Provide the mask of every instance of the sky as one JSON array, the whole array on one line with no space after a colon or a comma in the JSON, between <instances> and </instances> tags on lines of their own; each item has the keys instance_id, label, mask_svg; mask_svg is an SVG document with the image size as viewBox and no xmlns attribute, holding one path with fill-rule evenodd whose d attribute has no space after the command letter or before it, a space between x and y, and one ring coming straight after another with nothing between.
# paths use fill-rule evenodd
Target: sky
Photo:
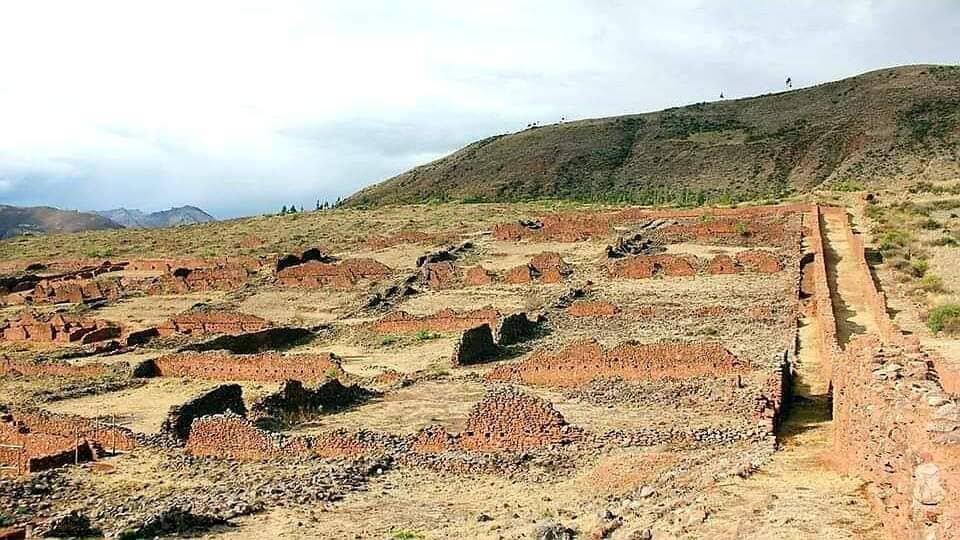
<instances>
[{"instance_id":1,"label":"sky","mask_svg":"<svg viewBox=\"0 0 960 540\"><path fill-rule=\"evenodd\" d=\"M0 203L90 210L123 207L154 211L185 204L197 205L219 218L275 212L283 205L314 206L316 199L332 200L451 152L476 139L523 129L527 124L634 113L716 99L722 91L727 99L781 90L788 75L798 88L893 65L924 63L956 64L960 59L960 0L620 1L304 1L86 1L0 0Z\"/></svg>"}]
</instances>

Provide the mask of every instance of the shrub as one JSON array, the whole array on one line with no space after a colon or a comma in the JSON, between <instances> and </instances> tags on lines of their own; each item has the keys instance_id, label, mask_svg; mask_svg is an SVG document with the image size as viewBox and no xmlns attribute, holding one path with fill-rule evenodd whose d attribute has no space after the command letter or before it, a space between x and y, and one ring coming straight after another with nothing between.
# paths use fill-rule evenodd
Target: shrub
<instances>
[{"instance_id":1,"label":"shrub","mask_svg":"<svg viewBox=\"0 0 960 540\"><path fill-rule=\"evenodd\" d=\"M921 221L919 225L922 229L929 230L934 230L942 228L942 224L939 222L929 217L928 219Z\"/></svg>"},{"instance_id":2,"label":"shrub","mask_svg":"<svg viewBox=\"0 0 960 540\"><path fill-rule=\"evenodd\" d=\"M416 339L419 341L423 341L433 339L440 336L437 334L433 333L427 330L421 330L416 333Z\"/></svg>"},{"instance_id":3,"label":"shrub","mask_svg":"<svg viewBox=\"0 0 960 540\"><path fill-rule=\"evenodd\" d=\"M938 333L943 330L947 330L956 333L960 328L960 304L952 303L939 306L930 311L926 323L929 329L934 333Z\"/></svg>"},{"instance_id":4,"label":"shrub","mask_svg":"<svg viewBox=\"0 0 960 540\"><path fill-rule=\"evenodd\" d=\"M862 183L856 180L849 179L845 179L834 183L832 187L834 191L847 192L852 192L863 191L864 187Z\"/></svg>"},{"instance_id":5,"label":"shrub","mask_svg":"<svg viewBox=\"0 0 960 540\"><path fill-rule=\"evenodd\" d=\"M14 521L13 518L10 517L5 514L0 514L0 527L7 527L13 525Z\"/></svg>"},{"instance_id":6,"label":"shrub","mask_svg":"<svg viewBox=\"0 0 960 540\"><path fill-rule=\"evenodd\" d=\"M394 540L417 540L422 538L419 534L413 531L406 529L399 530L393 531L391 538Z\"/></svg>"},{"instance_id":7,"label":"shrub","mask_svg":"<svg viewBox=\"0 0 960 540\"><path fill-rule=\"evenodd\" d=\"M737 222L734 228L737 233L745 237L748 233L748 227L746 223L742 222Z\"/></svg>"},{"instance_id":8,"label":"shrub","mask_svg":"<svg viewBox=\"0 0 960 540\"><path fill-rule=\"evenodd\" d=\"M906 246L910 240L910 236L908 232L897 230L891 230L886 232L881 236L878 248L880 251L885 252L896 251Z\"/></svg>"},{"instance_id":9,"label":"shrub","mask_svg":"<svg viewBox=\"0 0 960 540\"><path fill-rule=\"evenodd\" d=\"M943 283L943 279L935 274L927 273L920 281L920 288L927 292L944 292L945 290Z\"/></svg>"},{"instance_id":10,"label":"shrub","mask_svg":"<svg viewBox=\"0 0 960 540\"><path fill-rule=\"evenodd\" d=\"M339 372L335 367L331 367L325 371L325 374L326 378L330 379L334 379L338 378Z\"/></svg>"},{"instance_id":11,"label":"shrub","mask_svg":"<svg viewBox=\"0 0 960 540\"><path fill-rule=\"evenodd\" d=\"M916 259L910 262L910 266L911 272L917 277L923 277L926 273L929 268L929 264L926 260L922 259Z\"/></svg>"},{"instance_id":12,"label":"shrub","mask_svg":"<svg viewBox=\"0 0 960 540\"><path fill-rule=\"evenodd\" d=\"M396 336L392 335L388 335L382 337L380 341L380 346L388 346L395 343L400 339Z\"/></svg>"}]
</instances>

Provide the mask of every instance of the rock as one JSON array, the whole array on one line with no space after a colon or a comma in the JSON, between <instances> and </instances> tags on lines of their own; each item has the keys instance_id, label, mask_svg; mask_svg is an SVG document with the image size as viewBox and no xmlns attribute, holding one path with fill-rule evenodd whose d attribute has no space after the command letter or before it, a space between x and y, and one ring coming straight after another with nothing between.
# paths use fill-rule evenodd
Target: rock
<instances>
[{"instance_id":1,"label":"rock","mask_svg":"<svg viewBox=\"0 0 960 540\"><path fill-rule=\"evenodd\" d=\"M480 522L488 522L493 520L493 518L488 515L484 513L480 513L477 517L477 521Z\"/></svg>"},{"instance_id":2,"label":"rock","mask_svg":"<svg viewBox=\"0 0 960 540\"><path fill-rule=\"evenodd\" d=\"M552 520L546 520L540 522L535 525L531 536L534 540L573 540L575 536L575 531L560 524Z\"/></svg>"},{"instance_id":3,"label":"rock","mask_svg":"<svg viewBox=\"0 0 960 540\"><path fill-rule=\"evenodd\" d=\"M939 467L933 463L925 463L917 466L914 470L914 490L913 499L915 504L928 505L938 505L944 498L946 493L943 487Z\"/></svg>"},{"instance_id":4,"label":"rock","mask_svg":"<svg viewBox=\"0 0 960 540\"><path fill-rule=\"evenodd\" d=\"M100 532L91 528L90 519L76 510L66 513L53 518L43 527L41 531L37 531L39 536L59 538L72 538L81 537L100 536Z\"/></svg>"}]
</instances>

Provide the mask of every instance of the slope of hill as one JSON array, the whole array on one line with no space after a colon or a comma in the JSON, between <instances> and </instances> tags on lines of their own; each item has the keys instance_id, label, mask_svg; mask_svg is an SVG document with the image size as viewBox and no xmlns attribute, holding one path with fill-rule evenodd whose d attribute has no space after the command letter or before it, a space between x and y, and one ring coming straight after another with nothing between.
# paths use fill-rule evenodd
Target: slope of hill
<instances>
[{"instance_id":1,"label":"slope of hill","mask_svg":"<svg viewBox=\"0 0 960 540\"><path fill-rule=\"evenodd\" d=\"M546 197L594 200L623 200L641 203L696 202L720 198L744 199L766 197L807 190L828 181L832 186L890 184L899 180L935 180L960 176L960 66L917 65L885 69L800 90L741 99L698 104L649 113L555 124L483 139L445 157L359 191L344 202L350 206L421 202L431 200L507 201Z\"/></svg>"},{"instance_id":2,"label":"slope of hill","mask_svg":"<svg viewBox=\"0 0 960 540\"><path fill-rule=\"evenodd\" d=\"M94 211L93 213L109 219L126 227L154 228L216 221L213 217L201 209L193 206L181 206L162 211L150 213L145 213L137 209L129 209L121 208L103 211Z\"/></svg>"},{"instance_id":3,"label":"slope of hill","mask_svg":"<svg viewBox=\"0 0 960 540\"><path fill-rule=\"evenodd\" d=\"M106 229L119 229L123 227L107 218L90 213L66 210L49 207L18 207L6 205L0 205L0 240L26 233L62 233Z\"/></svg>"}]
</instances>

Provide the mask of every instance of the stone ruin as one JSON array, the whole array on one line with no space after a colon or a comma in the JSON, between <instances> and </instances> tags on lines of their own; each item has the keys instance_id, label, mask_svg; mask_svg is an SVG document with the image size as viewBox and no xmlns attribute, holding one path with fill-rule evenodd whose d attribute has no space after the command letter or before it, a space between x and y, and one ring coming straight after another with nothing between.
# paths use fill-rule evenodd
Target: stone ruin
<instances>
[{"instance_id":1,"label":"stone ruin","mask_svg":"<svg viewBox=\"0 0 960 540\"><path fill-rule=\"evenodd\" d=\"M500 318L499 322L495 328L494 334L498 345L505 346L516 344L529 340L536 337L545 319L542 315L538 315L535 319L531 320L526 312L517 312Z\"/></svg>"},{"instance_id":2,"label":"stone ruin","mask_svg":"<svg viewBox=\"0 0 960 540\"><path fill-rule=\"evenodd\" d=\"M782 270L783 266L778 256L768 251L760 250L747 250L737 253L735 257L724 254L715 255L709 262L694 255L686 254L663 254L630 256L617 259L607 265L607 272L610 278L644 279L659 276L693 276L704 273L711 274L736 274L744 272L765 273L774 273Z\"/></svg>"},{"instance_id":3,"label":"stone ruin","mask_svg":"<svg viewBox=\"0 0 960 540\"><path fill-rule=\"evenodd\" d=\"M493 359L499 354L499 349L494 341L493 332L489 324L485 323L474 328L468 329L463 332L454 347L450 362L455 366L462 366L479 363Z\"/></svg>"},{"instance_id":4,"label":"stone ruin","mask_svg":"<svg viewBox=\"0 0 960 540\"><path fill-rule=\"evenodd\" d=\"M496 327L500 318L500 312L489 306L476 310L460 312L448 308L431 315L415 316L402 311L393 312L383 317L372 325L373 330L381 334L400 333L411 333L423 331L442 332L462 331L486 323L492 328Z\"/></svg>"},{"instance_id":5,"label":"stone ruin","mask_svg":"<svg viewBox=\"0 0 960 540\"><path fill-rule=\"evenodd\" d=\"M50 376L96 378L107 374L109 370L106 366L99 364L76 365L64 362L41 362L15 361L5 356L0 358L0 376Z\"/></svg>"},{"instance_id":6,"label":"stone ruin","mask_svg":"<svg viewBox=\"0 0 960 540\"><path fill-rule=\"evenodd\" d=\"M795 235L791 233L781 217L751 217L722 217L706 220L702 218L696 221L678 223L658 228L653 234L656 241L663 244L688 243L706 243L717 245L790 247L795 244Z\"/></svg>"},{"instance_id":7,"label":"stone ruin","mask_svg":"<svg viewBox=\"0 0 960 540\"><path fill-rule=\"evenodd\" d=\"M748 367L719 343L687 343L671 342L647 344L625 343L606 350L596 341L589 340L573 343L558 351L540 350L519 363L497 366L486 375L487 380L559 387L579 386L595 380L619 378L628 381L643 381L669 379L683 379L705 376L729 375L747 371Z\"/></svg>"},{"instance_id":8,"label":"stone ruin","mask_svg":"<svg viewBox=\"0 0 960 540\"><path fill-rule=\"evenodd\" d=\"M162 356L154 360L147 360L135 368L136 377L187 377L210 380L235 381L256 381L271 382L292 379L306 381L321 381L338 376L342 372L339 361L333 354L309 354L283 355L279 353L266 353L243 355L236 355L221 351L209 352L184 352Z\"/></svg>"},{"instance_id":9,"label":"stone ruin","mask_svg":"<svg viewBox=\"0 0 960 540\"><path fill-rule=\"evenodd\" d=\"M251 332L255 332L269 328L271 324L263 318L239 312L227 312L196 310L177 315L157 327L160 336L168 336L178 334L196 335L207 334L229 334L233 335Z\"/></svg>"},{"instance_id":10,"label":"stone ruin","mask_svg":"<svg viewBox=\"0 0 960 540\"><path fill-rule=\"evenodd\" d=\"M326 254L317 248L310 248L299 254L289 254L279 257L274 268L278 272L286 268L301 265L310 261L314 261L325 264L331 264L337 262L337 258Z\"/></svg>"},{"instance_id":11,"label":"stone ruin","mask_svg":"<svg viewBox=\"0 0 960 540\"><path fill-rule=\"evenodd\" d=\"M322 383L314 388L305 387L301 381L288 380L281 383L278 390L257 400L250 408L250 417L256 419L266 418L283 419L300 419L305 415L333 411L355 405L380 394L355 385L345 386L339 380L334 378Z\"/></svg>"},{"instance_id":12,"label":"stone ruin","mask_svg":"<svg viewBox=\"0 0 960 540\"><path fill-rule=\"evenodd\" d=\"M314 288L321 287L332 287L339 290L349 290L362 280L373 280L386 277L391 272L390 268L372 259L347 259L338 263L327 263L311 260L278 270L277 277L280 283L285 286L294 286Z\"/></svg>"},{"instance_id":13,"label":"stone ruin","mask_svg":"<svg viewBox=\"0 0 960 540\"><path fill-rule=\"evenodd\" d=\"M81 461L90 461L112 451L129 451L137 445L132 433L127 429L79 416L56 414L36 409L20 409L4 412L0 418L0 463L4 466L2 470L25 474L59 467Z\"/></svg>"},{"instance_id":14,"label":"stone ruin","mask_svg":"<svg viewBox=\"0 0 960 540\"><path fill-rule=\"evenodd\" d=\"M573 273L573 268L556 252L544 252L534 256L528 264L512 268L507 273L503 281L509 284L522 284L538 279L544 283L557 283L563 280Z\"/></svg>"},{"instance_id":15,"label":"stone ruin","mask_svg":"<svg viewBox=\"0 0 960 540\"><path fill-rule=\"evenodd\" d=\"M427 262L420 266L419 275L419 280L421 284L432 289L437 290L450 287L454 285L459 271L451 261L441 261L439 262Z\"/></svg>"},{"instance_id":16,"label":"stone ruin","mask_svg":"<svg viewBox=\"0 0 960 540\"><path fill-rule=\"evenodd\" d=\"M161 427L161 432L166 433L180 440L186 440L189 434L192 423L195 419L205 416L224 413L228 411L241 415L246 415L246 408L242 396L242 388L237 383L218 386L193 398L182 404L172 406Z\"/></svg>"},{"instance_id":17,"label":"stone ruin","mask_svg":"<svg viewBox=\"0 0 960 540\"><path fill-rule=\"evenodd\" d=\"M574 317L612 317L617 315L621 311L618 307L610 302L600 301L595 301L579 300L573 302L566 310L567 315Z\"/></svg>"},{"instance_id":18,"label":"stone ruin","mask_svg":"<svg viewBox=\"0 0 960 540\"><path fill-rule=\"evenodd\" d=\"M222 334L205 341L184 346L180 351L194 351L198 352L223 350L238 354L251 354L268 351L287 348L310 341L315 335L311 329L295 327L268 327L262 330L233 334Z\"/></svg>"},{"instance_id":19,"label":"stone ruin","mask_svg":"<svg viewBox=\"0 0 960 540\"><path fill-rule=\"evenodd\" d=\"M431 243L440 244L451 241L455 236L455 234L442 232L434 233L428 233L419 231L407 230L390 235L372 235L365 240L365 245L372 249L382 249L404 244L416 244Z\"/></svg>"},{"instance_id":20,"label":"stone ruin","mask_svg":"<svg viewBox=\"0 0 960 540\"><path fill-rule=\"evenodd\" d=\"M651 238L645 233L638 233L634 235L627 237L620 236L614 245L608 245L605 250L607 258L614 259L634 255L650 255L663 252L667 249L659 244L655 239Z\"/></svg>"},{"instance_id":21,"label":"stone ruin","mask_svg":"<svg viewBox=\"0 0 960 540\"><path fill-rule=\"evenodd\" d=\"M464 286L479 286L488 285L494 282L497 275L479 265L477 266L471 267L466 270L463 281Z\"/></svg>"},{"instance_id":22,"label":"stone ruin","mask_svg":"<svg viewBox=\"0 0 960 540\"><path fill-rule=\"evenodd\" d=\"M145 286L144 291L148 294L181 294L198 291L213 290L233 290L243 287L248 279L248 270L244 265L238 262L224 262L211 266L189 267L182 267L176 268L153 281Z\"/></svg>"},{"instance_id":23,"label":"stone ruin","mask_svg":"<svg viewBox=\"0 0 960 540\"><path fill-rule=\"evenodd\" d=\"M569 425L563 417L552 405L541 398L529 395L509 387L488 390L481 402L474 405L469 414L464 430L457 434L451 434L439 426L431 426L420 431L414 438L410 448L413 453L434 454L458 450L478 452L522 452L552 445L569 443L581 437L582 431Z\"/></svg>"},{"instance_id":24,"label":"stone ruin","mask_svg":"<svg viewBox=\"0 0 960 540\"><path fill-rule=\"evenodd\" d=\"M568 213L544 216L538 220L513 222L493 225L492 233L495 239L505 241L516 241L523 240L573 242L587 240L606 236L610 232L611 222L610 216L596 213Z\"/></svg>"},{"instance_id":25,"label":"stone ruin","mask_svg":"<svg viewBox=\"0 0 960 540\"><path fill-rule=\"evenodd\" d=\"M73 343L87 344L119 337L122 331L120 327L110 322L66 313L55 313L47 317L26 310L21 312L18 318L0 324L0 339L10 341Z\"/></svg>"}]
</instances>

